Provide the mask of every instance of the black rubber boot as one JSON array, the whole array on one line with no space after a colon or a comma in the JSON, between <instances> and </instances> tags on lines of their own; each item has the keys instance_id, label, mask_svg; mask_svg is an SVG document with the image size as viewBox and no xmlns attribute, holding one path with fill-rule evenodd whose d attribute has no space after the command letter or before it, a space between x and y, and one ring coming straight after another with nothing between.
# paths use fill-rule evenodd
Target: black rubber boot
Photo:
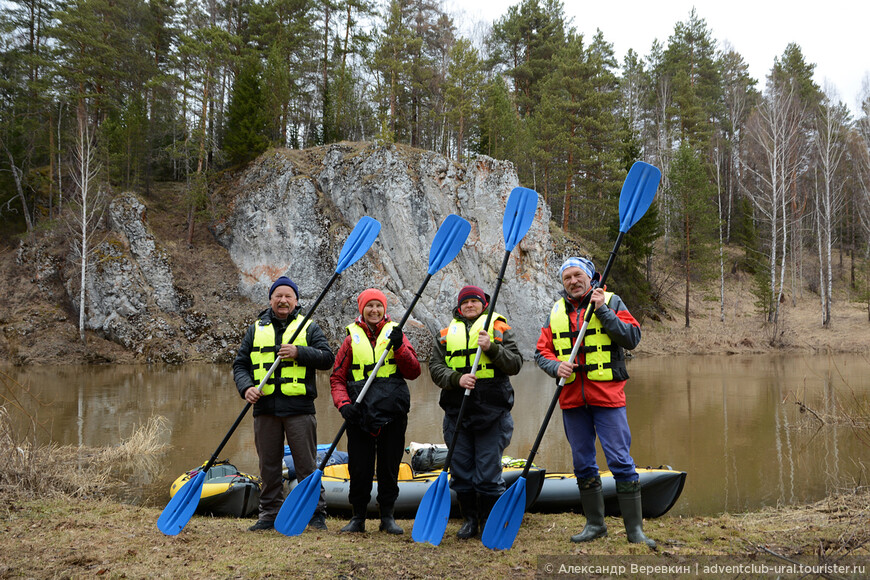
<instances>
[{"instance_id":1,"label":"black rubber boot","mask_svg":"<svg viewBox=\"0 0 870 580\"><path fill-rule=\"evenodd\" d=\"M478 530L477 495L473 492L464 492L458 495L458 499L462 516L465 520L456 535L457 539L468 539L477 536Z\"/></svg>"},{"instance_id":2,"label":"black rubber boot","mask_svg":"<svg viewBox=\"0 0 870 580\"><path fill-rule=\"evenodd\" d=\"M645 535L642 528L642 506L640 485L639 482L617 482L617 496L628 540L631 543L643 543L652 549L656 549L656 542Z\"/></svg>"},{"instance_id":3,"label":"black rubber boot","mask_svg":"<svg viewBox=\"0 0 870 580\"><path fill-rule=\"evenodd\" d=\"M481 494L477 496L479 527L481 534L484 529L489 515L493 507L500 497L499 495L489 495Z\"/></svg>"},{"instance_id":4,"label":"black rubber boot","mask_svg":"<svg viewBox=\"0 0 870 580\"><path fill-rule=\"evenodd\" d=\"M348 524L341 528L340 532L355 533L361 533L365 532L365 525L367 510L366 506L354 506L352 518Z\"/></svg>"},{"instance_id":5,"label":"black rubber boot","mask_svg":"<svg viewBox=\"0 0 870 580\"><path fill-rule=\"evenodd\" d=\"M404 533L403 529L397 524L393 516L394 506L380 506L380 512L381 522L379 528L380 531L384 531L390 534L400 535Z\"/></svg>"},{"instance_id":6,"label":"black rubber boot","mask_svg":"<svg viewBox=\"0 0 870 580\"><path fill-rule=\"evenodd\" d=\"M578 480L578 486L580 489L581 504L586 518L586 523L582 531L578 534L571 536L571 541L577 543L588 542L603 537L607 537L607 529L604 518L604 502L600 478L595 478L595 481L590 484L583 480Z\"/></svg>"}]
</instances>

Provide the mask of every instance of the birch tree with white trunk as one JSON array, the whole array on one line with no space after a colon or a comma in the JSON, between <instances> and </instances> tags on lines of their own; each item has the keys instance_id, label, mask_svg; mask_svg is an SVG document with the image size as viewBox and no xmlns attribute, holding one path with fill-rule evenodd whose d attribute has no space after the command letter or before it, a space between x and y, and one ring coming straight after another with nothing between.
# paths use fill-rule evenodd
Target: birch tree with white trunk
<instances>
[{"instance_id":1,"label":"birch tree with white trunk","mask_svg":"<svg viewBox=\"0 0 870 580\"><path fill-rule=\"evenodd\" d=\"M105 198L105 192L96 182L101 166L95 161L97 153L88 119L87 108L82 100L77 108L77 129L75 147L73 153L74 165L70 174L75 186L72 209L69 222L76 242L73 247L80 266L79 325L80 340L86 342L85 330L87 277L92 243L90 237L101 216Z\"/></svg>"},{"instance_id":2,"label":"birch tree with white trunk","mask_svg":"<svg viewBox=\"0 0 870 580\"><path fill-rule=\"evenodd\" d=\"M805 170L802 164L805 158L804 152L806 141L801 131L806 112L794 93L793 85L786 83L781 86L769 81L767 92L754 113L748 127L748 136L757 147L757 158L754 163L745 163L745 170L753 176L752 183L744 186L748 196L758 211L759 221L767 227L768 242L767 255L768 280L765 310L768 322L773 324L772 339L776 340L780 306L785 278L790 228L788 207L792 199L795 182Z\"/></svg>"},{"instance_id":3,"label":"birch tree with white trunk","mask_svg":"<svg viewBox=\"0 0 870 580\"><path fill-rule=\"evenodd\" d=\"M856 124L857 131L860 137L861 146L857 155L860 161L859 165L858 178L861 190L861 198L864 202L858 204L858 212L859 222L863 231L866 244L864 251L865 264L870 257L870 74L866 74L863 80L860 100L862 113ZM867 303L868 321L870 321L870 290L867 294Z\"/></svg>"},{"instance_id":4,"label":"birch tree with white trunk","mask_svg":"<svg viewBox=\"0 0 870 580\"><path fill-rule=\"evenodd\" d=\"M848 129L849 112L843 103L836 100L836 94L832 87L826 87L825 96L819 107L816 117L816 133L815 144L819 176L815 189L815 208L817 237L820 265L820 291L823 326L827 328L831 322L831 313L833 278L832 251L835 240L836 221L844 205L843 183L838 174L838 169L846 151L846 137Z\"/></svg>"}]
</instances>

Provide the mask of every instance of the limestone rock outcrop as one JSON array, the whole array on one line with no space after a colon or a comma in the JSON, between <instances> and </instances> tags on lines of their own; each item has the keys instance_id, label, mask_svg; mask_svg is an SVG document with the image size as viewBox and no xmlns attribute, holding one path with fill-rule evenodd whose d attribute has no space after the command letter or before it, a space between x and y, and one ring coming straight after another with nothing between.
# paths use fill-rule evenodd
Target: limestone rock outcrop
<instances>
[{"instance_id":1,"label":"limestone rock outcrop","mask_svg":"<svg viewBox=\"0 0 870 580\"><path fill-rule=\"evenodd\" d=\"M460 287L474 283L492 295L504 255L503 217L507 198L519 181L512 164L481 156L465 165L438 154L406 147L356 143L340 143L308 150L272 149L238 172L222 174L210 194L211 221L207 231L199 225L199 242L187 244L183 212L168 206L184 199L183 188L169 184L149 197L128 192L116 195L93 233L85 291L85 328L143 362L231 361L246 327L267 304L267 289L276 277L287 274L299 284L301 309L306 313L335 273L338 256L353 227L365 215L380 221L380 235L366 254L340 274L313 316L337 350L347 326L358 315L357 296L365 287L380 287L388 297L388 312L399 321L428 274L431 244L440 225L449 214L457 214L471 222L471 234L455 259L431 277L404 328L422 358L428 358L434 335L450 321ZM26 333L60 321L77 337L81 275L75 231L59 228L23 241L8 267L16 269L19 283L10 289L10 322L3 328L0 355L24 361L37 359L40 338ZM541 199L531 228L512 252L496 306L513 327L524 358L531 359L540 327L559 288L548 209ZM87 344L71 349L56 335L58 361L66 353L90 352ZM117 355L95 353L88 360L111 362ZM51 301L45 308L38 301L42 296ZM161 225L154 231L149 218Z\"/></svg>"},{"instance_id":2,"label":"limestone rock outcrop","mask_svg":"<svg viewBox=\"0 0 870 580\"><path fill-rule=\"evenodd\" d=\"M520 184L512 164L481 156L466 166L435 153L407 148L342 143L328 146L319 164L296 161L293 152L274 150L250 165L234 184L233 210L213 231L239 269L239 291L253 301L265 304L269 285L278 275L289 275L299 286L303 311L311 305L334 271L340 250L354 224L366 214L378 220L383 228L369 253L341 274L314 316L335 345L342 339L344 328L358 314L356 297L365 287L378 286L388 295L389 313L398 321L426 277L431 243L440 224L449 213L457 214L471 222L472 231L457 258L433 276L420 298L406 328L427 353L432 335L449 322L459 289L466 284L479 285L491 294L505 253L502 225L505 205L511 190ZM530 230L512 252L496 307L514 327L524 357L531 358L538 333L558 289L557 266L549 231L550 212L542 201Z\"/></svg>"},{"instance_id":3,"label":"limestone rock outcrop","mask_svg":"<svg viewBox=\"0 0 870 580\"><path fill-rule=\"evenodd\" d=\"M146 354L146 359L174 363L183 361L185 348L180 344L176 331L167 317L182 310L182 305L174 286L171 266L168 254L158 246L145 221L145 205L131 193L122 193L110 203L107 212L108 234L105 239L97 244L90 259L85 293L86 327L101 332L110 339L139 354ZM78 289L68 282L67 288L74 305L78 306Z\"/></svg>"}]
</instances>

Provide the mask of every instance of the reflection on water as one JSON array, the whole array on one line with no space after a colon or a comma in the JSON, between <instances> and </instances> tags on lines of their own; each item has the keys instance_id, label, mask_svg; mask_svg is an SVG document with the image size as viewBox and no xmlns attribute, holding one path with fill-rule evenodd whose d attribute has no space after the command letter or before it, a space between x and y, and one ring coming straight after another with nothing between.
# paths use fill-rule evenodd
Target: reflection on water
<instances>
[{"instance_id":1,"label":"reflection on water","mask_svg":"<svg viewBox=\"0 0 870 580\"><path fill-rule=\"evenodd\" d=\"M640 358L629 362L628 414L633 436L632 454L639 467L666 465L688 472L686 488L671 514L700 515L741 511L761 506L809 502L866 477L870 461L866 415L870 397L870 363L864 356L840 355L807 357L785 356L699 356ZM5 368L0 387L4 400L13 399L37 421L37 428L8 404L19 433L34 432L38 440L77 445L98 446L115 445L154 415L166 416L170 428L166 442L171 445L157 473L145 470L133 479L142 486L142 494L133 500L165 506L169 484L182 472L207 461L244 406L235 389L229 365L187 365L182 367L158 366L54 367ZM515 434L506 454L526 458L554 392L555 382L528 362L513 383L516 391ZM412 405L406 442L442 442L438 392L425 369L422 377L411 383ZM571 457L558 411L553 417L535 461L550 471L571 471ZM243 471L258 473L250 416L246 417L221 454ZM342 422L328 395L328 373L319 376L318 427L321 442L330 443ZM865 426L854 426L845 419L864 410Z\"/></svg>"}]
</instances>

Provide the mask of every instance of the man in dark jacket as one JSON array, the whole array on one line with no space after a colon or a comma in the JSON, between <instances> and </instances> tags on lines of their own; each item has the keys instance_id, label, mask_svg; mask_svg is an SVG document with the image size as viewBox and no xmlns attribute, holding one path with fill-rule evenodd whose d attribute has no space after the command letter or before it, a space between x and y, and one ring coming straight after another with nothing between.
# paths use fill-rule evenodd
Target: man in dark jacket
<instances>
[{"instance_id":1,"label":"man in dark jacket","mask_svg":"<svg viewBox=\"0 0 870 580\"><path fill-rule=\"evenodd\" d=\"M309 319L291 343L291 339L303 320L298 303L298 288L292 280L283 276L273 283L269 291L270 307L258 315L258 320L249 326L233 363L234 379L240 395L253 406L255 444L258 454L262 486L257 523L250 527L251 531L271 529L283 502L283 487L282 474L285 437L293 458L298 482L316 470L316 425L314 400L316 396L316 370L331 369L334 358L324 334L316 323ZM325 530L326 505L322 488L320 500L309 525L317 529ZM282 360L261 391L258 387L275 360L276 355Z\"/></svg>"},{"instance_id":2,"label":"man in dark jacket","mask_svg":"<svg viewBox=\"0 0 870 580\"><path fill-rule=\"evenodd\" d=\"M444 409L443 432L445 442L450 445L457 428L459 433L451 460L451 488L456 492L464 522L457 533L459 540L476 536L483 527L493 506L505 489L502 473L502 456L511 439L514 425L510 412L515 396L508 376L519 374L523 362L511 329L504 317L494 311L489 328L484 329L490 298L478 286L465 286L460 290L450 326L442 330L435 344L430 360L430 373L435 384L442 388L440 406ZM468 390L468 399L461 425L457 425L459 410ZM471 372L478 345L483 351L475 374Z\"/></svg>"}]
</instances>

